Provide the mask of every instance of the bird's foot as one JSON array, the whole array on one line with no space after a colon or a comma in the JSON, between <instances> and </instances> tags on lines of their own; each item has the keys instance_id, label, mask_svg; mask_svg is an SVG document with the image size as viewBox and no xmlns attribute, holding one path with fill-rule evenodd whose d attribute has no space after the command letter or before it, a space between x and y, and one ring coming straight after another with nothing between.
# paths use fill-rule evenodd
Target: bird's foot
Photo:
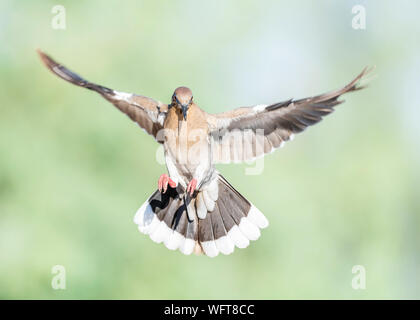
<instances>
[{"instance_id":1,"label":"bird's foot","mask_svg":"<svg viewBox=\"0 0 420 320\"><path fill-rule=\"evenodd\" d=\"M167 191L168 183L170 187L174 188L176 187L176 183L166 174L162 174L159 179L158 182L158 188L160 192L164 193Z\"/></svg>"},{"instance_id":2,"label":"bird's foot","mask_svg":"<svg viewBox=\"0 0 420 320\"><path fill-rule=\"evenodd\" d=\"M189 183L187 187L187 193L189 193L191 197L192 196L197 186L197 181L194 177Z\"/></svg>"}]
</instances>

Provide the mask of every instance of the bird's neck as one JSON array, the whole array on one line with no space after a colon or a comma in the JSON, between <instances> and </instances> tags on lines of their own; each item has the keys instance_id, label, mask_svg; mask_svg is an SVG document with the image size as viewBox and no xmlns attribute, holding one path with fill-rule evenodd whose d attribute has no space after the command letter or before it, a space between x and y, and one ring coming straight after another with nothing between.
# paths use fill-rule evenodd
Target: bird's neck
<instances>
[{"instance_id":1,"label":"bird's neck","mask_svg":"<svg viewBox=\"0 0 420 320\"><path fill-rule=\"evenodd\" d=\"M185 135L188 136L192 131L196 131L203 130L206 134L208 131L208 125L205 116L204 112L196 105L192 104L188 110L187 119L184 119L182 113L179 109L175 108L171 108L165 121L164 126L165 129L173 130L173 133L177 136Z\"/></svg>"}]
</instances>

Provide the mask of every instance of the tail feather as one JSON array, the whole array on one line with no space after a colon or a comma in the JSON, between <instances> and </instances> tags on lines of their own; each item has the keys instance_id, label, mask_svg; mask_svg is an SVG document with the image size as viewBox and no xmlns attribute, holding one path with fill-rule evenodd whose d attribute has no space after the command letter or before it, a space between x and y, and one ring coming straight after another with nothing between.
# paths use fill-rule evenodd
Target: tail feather
<instances>
[{"instance_id":1,"label":"tail feather","mask_svg":"<svg viewBox=\"0 0 420 320\"><path fill-rule=\"evenodd\" d=\"M220 210L220 206L216 203L217 211L214 216L215 216L215 220L217 228L221 229L219 233L223 235L215 240L217 248L218 248L221 253L227 255L233 253L235 245L235 244L228 234L225 223L222 218L223 216Z\"/></svg>"},{"instance_id":2,"label":"tail feather","mask_svg":"<svg viewBox=\"0 0 420 320\"><path fill-rule=\"evenodd\" d=\"M161 210L158 215L158 217L161 221L165 222L166 225L173 230L174 230L174 224L176 220L176 215L178 211L178 210L182 205L182 200L178 198L179 199L175 199L168 205L167 210Z\"/></svg>"},{"instance_id":3,"label":"tail feather","mask_svg":"<svg viewBox=\"0 0 420 320\"><path fill-rule=\"evenodd\" d=\"M196 214L195 203L195 199L188 199L184 200L189 202L187 206L187 211L188 217L190 221L194 221L195 219Z\"/></svg>"},{"instance_id":4,"label":"tail feather","mask_svg":"<svg viewBox=\"0 0 420 320\"><path fill-rule=\"evenodd\" d=\"M242 232L240 231L238 226L230 214L223 214L225 215L221 215L223 220L224 225L227 232L227 234L237 248L244 248L248 247L249 243L250 243L248 238L244 236ZM220 207L221 212L228 212L223 202L224 201L219 201L218 203L219 209Z\"/></svg>"},{"instance_id":5,"label":"tail feather","mask_svg":"<svg viewBox=\"0 0 420 320\"><path fill-rule=\"evenodd\" d=\"M219 202L223 203L226 209L227 214L231 216L234 221L236 225L239 225L241 221L246 215L249 211L251 207L251 204L222 177L221 180L222 184L219 188L221 192L221 196Z\"/></svg>"},{"instance_id":6,"label":"tail feather","mask_svg":"<svg viewBox=\"0 0 420 320\"><path fill-rule=\"evenodd\" d=\"M243 235L250 240L257 240L260 236L260 232L259 228L250 221L247 217L253 206L238 192L224 179L225 187L231 192L226 192L230 197L224 197L223 196L221 200L228 209L227 213L231 215L235 222L238 226Z\"/></svg>"},{"instance_id":7,"label":"tail feather","mask_svg":"<svg viewBox=\"0 0 420 320\"><path fill-rule=\"evenodd\" d=\"M204 201L203 197L203 193L199 192L197 195L196 200L196 210L198 218L203 219L206 217L207 213L207 208Z\"/></svg>"},{"instance_id":8,"label":"tail feather","mask_svg":"<svg viewBox=\"0 0 420 320\"><path fill-rule=\"evenodd\" d=\"M167 226L164 221L161 221L157 228L155 229L153 233L150 234L150 238L155 242L157 243L161 243L165 241L169 237L171 233L171 229L167 227Z\"/></svg>"},{"instance_id":9,"label":"tail feather","mask_svg":"<svg viewBox=\"0 0 420 320\"><path fill-rule=\"evenodd\" d=\"M202 188L196 196L187 200L184 196L185 191L179 188L169 188L165 194L157 191L145 202L137 212L134 221L138 225L139 231L150 236L152 240L158 243L163 242L168 249L173 250L179 249L183 254L199 253L203 252L210 257L214 257L221 253L227 255L232 253L235 247L246 248L252 240L257 240L260 236L260 229L267 227L268 222L264 215L225 180L222 176L218 175L212 182ZM213 201L213 204L206 203L209 199Z\"/></svg>"},{"instance_id":10,"label":"tail feather","mask_svg":"<svg viewBox=\"0 0 420 320\"><path fill-rule=\"evenodd\" d=\"M198 234L199 238L199 242L204 252L207 256L214 257L218 255L219 251L217 248L215 241L215 236L213 228L213 226L211 218L213 216L213 212L212 214L207 214L205 218L201 220L200 219Z\"/></svg>"},{"instance_id":11,"label":"tail feather","mask_svg":"<svg viewBox=\"0 0 420 320\"><path fill-rule=\"evenodd\" d=\"M187 216L183 214L183 208L181 204L180 207L175 211L174 218L171 224L173 231L172 235L168 239L165 245L168 249L173 250L179 249L184 246L186 231L187 233L188 220Z\"/></svg>"},{"instance_id":12,"label":"tail feather","mask_svg":"<svg viewBox=\"0 0 420 320\"><path fill-rule=\"evenodd\" d=\"M161 243L162 242L167 243L173 232L172 225L172 221L174 220L174 216L177 210L181 204L180 198L176 198L172 201L168 202L167 206L159 209L157 216L160 221L160 224L153 233L150 234L150 238L157 243Z\"/></svg>"},{"instance_id":13,"label":"tail feather","mask_svg":"<svg viewBox=\"0 0 420 320\"><path fill-rule=\"evenodd\" d=\"M173 223L171 225L174 231L180 233L180 234L185 236L187 231L188 223L189 223L188 218L186 214L182 214L184 213L184 207L181 205L177 210L175 214Z\"/></svg>"},{"instance_id":14,"label":"tail feather","mask_svg":"<svg viewBox=\"0 0 420 320\"><path fill-rule=\"evenodd\" d=\"M248 214L248 219L255 225L262 229L262 228L266 228L269 224L268 220L266 218L253 204Z\"/></svg>"}]
</instances>

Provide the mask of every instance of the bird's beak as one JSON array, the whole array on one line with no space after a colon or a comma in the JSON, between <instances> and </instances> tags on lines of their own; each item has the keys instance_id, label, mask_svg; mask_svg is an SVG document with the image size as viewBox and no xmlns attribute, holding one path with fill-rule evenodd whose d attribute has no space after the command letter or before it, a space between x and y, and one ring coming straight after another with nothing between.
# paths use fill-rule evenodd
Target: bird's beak
<instances>
[{"instance_id":1,"label":"bird's beak","mask_svg":"<svg viewBox=\"0 0 420 320\"><path fill-rule=\"evenodd\" d=\"M188 105L181 105L183 116L185 121L187 118Z\"/></svg>"}]
</instances>

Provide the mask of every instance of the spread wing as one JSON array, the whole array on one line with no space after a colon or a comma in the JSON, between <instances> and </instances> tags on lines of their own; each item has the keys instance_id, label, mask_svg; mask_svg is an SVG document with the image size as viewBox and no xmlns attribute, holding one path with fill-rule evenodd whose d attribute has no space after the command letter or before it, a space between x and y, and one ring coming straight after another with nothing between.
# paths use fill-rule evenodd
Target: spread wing
<instances>
[{"instance_id":1,"label":"spread wing","mask_svg":"<svg viewBox=\"0 0 420 320\"><path fill-rule=\"evenodd\" d=\"M163 121L166 117L168 106L160 102L144 96L128 93L121 92L92 83L84 79L77 74L71 71L64 66L56 62L52 58L38 49L38 53L44 65L56 75L65 80L71 83L97 92L107 100L128 116L149 134L156 138L158 131L163 128Z\"/></svg>"},{"instance_id":2,"label":"spread wing","mask_svg":"<svg viewBox=\"0 0 420 320\"><path fill-rule=\"evenodd\" d=\"M248 161L269 153L282 146L287 141L293 139L294 134L302 132L308 127L321 121L323 117L333 112L335 106L343 102L338 100L341 95L364 88L359 81L367 75L372 69L365 68L355 79L341 89L316 96L298 100L289 100L269 105L261 105L250 107L244 107L222 113L209 116L209 124L212 129L210 133L213 146L213 163L223 163Z\"/></svg>"}]
</instances>

